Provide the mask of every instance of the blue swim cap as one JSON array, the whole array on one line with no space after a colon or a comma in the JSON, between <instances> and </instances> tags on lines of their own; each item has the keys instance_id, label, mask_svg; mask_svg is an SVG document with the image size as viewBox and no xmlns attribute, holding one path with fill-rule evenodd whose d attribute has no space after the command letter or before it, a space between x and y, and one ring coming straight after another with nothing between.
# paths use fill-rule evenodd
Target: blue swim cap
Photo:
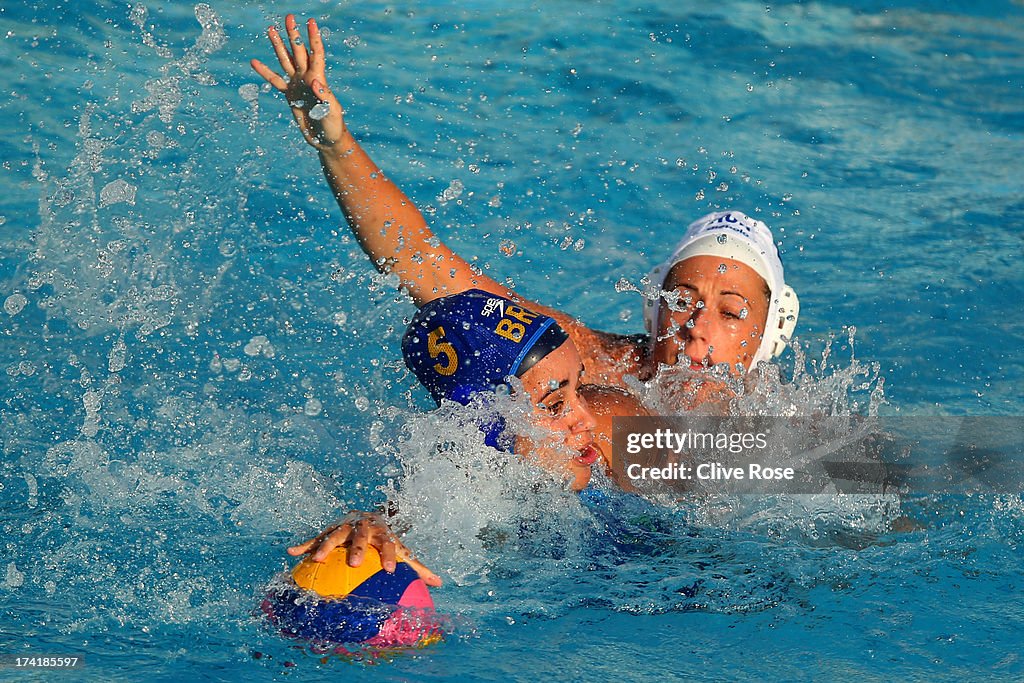
<instances>
[{"instance_id":1,"label":"blue swim cap","mask_svg":"<svg viewBox=\"0 0 1024 683\"><path fill-rule=\"evenodd\" d=\"M492 391L510 376L520 376L542 358L565 342L569 337L552 318L532 312L509 299L479 290L469 290L435 300L420 308L405 333L402 343L403 356L407 365L439 404L444 398L466 405L476 393Z\"/></svg>"}]
</instances>

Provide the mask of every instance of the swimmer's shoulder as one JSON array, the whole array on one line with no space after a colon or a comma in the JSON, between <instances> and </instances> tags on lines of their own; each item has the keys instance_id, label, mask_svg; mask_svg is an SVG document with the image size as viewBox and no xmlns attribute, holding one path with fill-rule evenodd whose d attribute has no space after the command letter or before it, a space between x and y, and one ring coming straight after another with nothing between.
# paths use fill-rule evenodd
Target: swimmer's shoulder
<instances>
[{"instance_id":1,"label":"swimmer's shoulder","mask_svg":"<svg viewBox=\"0 0 1024 683\"><path fill-rule=\"evenodd\" d=\"M585 383L625 387L624 376L639 376L642 370L647 364L649 349L649 337L645 334L622 335L593 329L585 325L574 317L562 311L527 300L526 305L533 310L553 318L571 337L579 352L586 372Z\"/></svg>"},{"instance_id":2,"label":"swimmer's shoulder","mask_svg":"<svg viewBox=\"0 0 1024 683\"><path fill-rule=\"evenodd\" d=\"M624 377L629 376L639 377L646 364L648 351L647 336L642 334L622 335L584 328L578 337L574 337L587 374L586 380L591 383L621 387L625 386Z\"/></svg>"}]
</instances>

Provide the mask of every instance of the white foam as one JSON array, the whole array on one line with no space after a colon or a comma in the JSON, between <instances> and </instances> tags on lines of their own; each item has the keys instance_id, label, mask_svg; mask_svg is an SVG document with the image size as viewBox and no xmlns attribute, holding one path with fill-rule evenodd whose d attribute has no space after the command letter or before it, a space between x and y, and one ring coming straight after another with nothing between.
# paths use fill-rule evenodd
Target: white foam
<instances>
[{"instance_id":1,"label":"white foam","mask_svg":"<svg viewBox=\"0 0 1024 683\"><path fill-rule=\"evenodd\" d=\"M244 346L243 351L246 355L253 357L260 356L267 358L272 358L276 355L276 351L268 338L263 335L258 335L251 338L249 342Z\"/></svg>"},{"instance_id":2,"label":"white foam","mask_svg":"<svg viewBox=\"0 0 1024 683\"><path fill-rule=\"evenodd\" d=\"M19 570L14 561L8 563L5 579L5 586L9 589L15 589L19 588L24 584L25 578L25 574Z\"/></svg>"},{"instance_id":3,"label":"white foam","mask_svg":"<svg viewBox=\"0 0 1024 683\"><path fill-rule=\"evenodd\" d=\"M815 430L809 431L805 420L799 420L787 431L785 420L774 423L769 455L773 466L792 467L798 471L813 470L822 453L852 447L867 448L861 439L884 404L884 379L877 364L862 364L853 355L855 329L849 329L845 342L850 348L850 360L842 365L833 359L834 337L826 340L818 358L810 358L798 340L793 345L795 356L793 375L787 379L776 364L764 364L741 379L716 368L709 373L693 371L686 367L663 368L648 385L633 381L633 388L654 413L665 415L721 415L722 403L691 405L709 382L724 385L732 397L727 404L728 415L739 417L816 417ZM899 514L899 497L892 494L841 494L833 488L816 494L801 494L741 496L727 494L713 484L698 482L694 493L682 503L694 523L706 526L770 530L775 533L785 529L814 538L827 529L885 530L887 523ZM847 418L864 415L868 421ZM666 499L668 505L679 505Z\"/></svg>"}]
</instances>

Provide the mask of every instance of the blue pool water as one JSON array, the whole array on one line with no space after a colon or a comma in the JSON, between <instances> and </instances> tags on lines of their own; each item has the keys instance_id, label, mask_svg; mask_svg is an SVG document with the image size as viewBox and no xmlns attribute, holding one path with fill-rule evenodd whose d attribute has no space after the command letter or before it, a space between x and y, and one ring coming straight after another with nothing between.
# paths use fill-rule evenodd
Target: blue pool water
<instances>
[{"instance_id":1,"label":"blue pool water","mask_svg":"<svg viewBox=\"0 0 1024 683\"><path fill-rule=\"evenodd\" d=\"M1020 493L881 501L767 502L754 511L725 498L667 507L623 499L592 507L521 462L497 463L427 413L428 399L401 364L399 340L414 307L371 269L349 233L285 106L248 68L249 58L273 59L262 31L289 10L312 12L329 31L330 76L357 135L456 249L527 296L562 307L598 329L635 333L643 326L635 287L690 220L716 207L735 206L766 220L780 238L789 281L801 295L800 358L782 357L787 400L797 412L1020 416L1024 403L1021 159L1024 155L1024 7L1018 2L647 3L471 3L133 4L87 1L7 3L0 11L0 63L3 67L0 220L0 485L0 655L81 655L83 680L312 680L344 675L370 680L697 679L1020 679L1024 607L1020 590L1024 510ZM275 634L255 612L265 584L290 564L283 550L351 508L381 503L382 489L398 489L414 548L447 582L434 596L453 631L444 644L363 664L316 654ZM465 446L457 477L429 453L442 435ZM888 534L887 520L908 513L921 528Z\"/></svg>"}]
</instances>

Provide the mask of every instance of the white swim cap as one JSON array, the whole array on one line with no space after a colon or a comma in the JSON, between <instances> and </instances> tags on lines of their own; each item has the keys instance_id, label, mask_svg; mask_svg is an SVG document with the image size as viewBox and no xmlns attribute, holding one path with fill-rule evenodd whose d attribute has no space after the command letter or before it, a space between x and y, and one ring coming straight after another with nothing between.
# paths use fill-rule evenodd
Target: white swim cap
<instances>
[{"instance_id":1,"label":"white swim cap","mask_svg":"<svg viewBox=\"0 0 1024 683\"><path fill-rule=\"evenodd\" d=\"M752 367L761 361L766 361L782 352L795 327L799 311L799 302L793 289L785 284L783 268L771 231L764 222L753 219L739 211L712 212L692 223L669 259L651 271L649 278L652 285L661 288L672 267L693 256L710 255L734 260L749 266L764 279L771 293L764 333L757 351L753 356ZM657 322L663 297L645 300L644 311L645 322L653 347L657 337Z\"/></svg>"}]
</instances>

